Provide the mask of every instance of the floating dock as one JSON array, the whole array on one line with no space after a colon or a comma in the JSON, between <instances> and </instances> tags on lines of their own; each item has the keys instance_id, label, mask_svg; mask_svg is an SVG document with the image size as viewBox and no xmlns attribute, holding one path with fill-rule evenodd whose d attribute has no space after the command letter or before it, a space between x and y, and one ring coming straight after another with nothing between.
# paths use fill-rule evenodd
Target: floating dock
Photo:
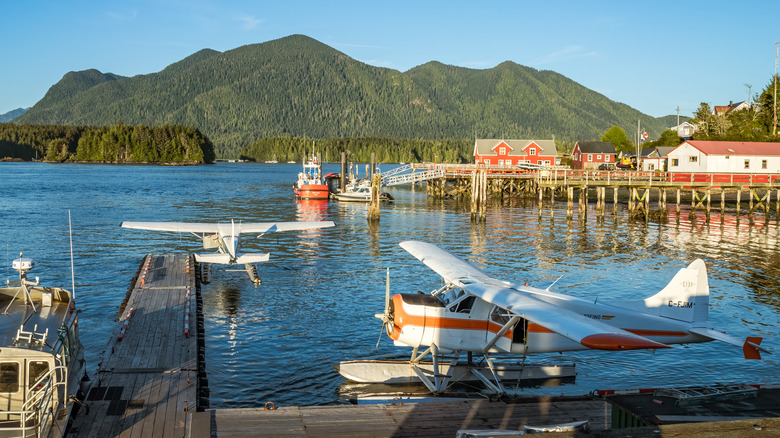
<instances>
[{"instance_id":1,"label":"floating dock","mask_svg":"<svg viewBox=\"0 0 780 438\"><path fill-rule=\"evenodd\" d=\"M307 407L282 407L272 411L263 408L225 409L209 410L192 414L192 438L229 437L385 437L456 437L458 430L519 430L525 425L538 426L588 420L590 431L604 431L609 425L611 412L608 402L581 397L562 399L555 401L543 398L530 399L520 403L493 402L486 400L455 401L406 404L317 406Z\"/></svg>"},{"instance_id":2,"label":"floating dock","mask_svg":"<svg viewBox=\"0 0 780 438\"><path fill-rule=\"evenodd\" d=\"M201 318L196 317L196 309L201 307L199 290L196 286L194 259L185 255L148 255L144 260L120 310L120 317L102 358L86 400L89 409L82 409L72 425L69 436L84 438L125 437L182 437L187 435L188 414L207 406L207 381L205 377L205 358Z\"/></svg>"},{"instance_id":3,"label":"floating dock","mask_svg":"<svg viewBox=\"0 0 780 438\"><path fill-rule=\"evenodd\" d=\"M610 438L632 436L780 436L780 389L772 387L679 388L675 390L626 392L604 391L581 397L533 397L503 401L474 400L418 403L401 403L400 399L389 404L279 407L268 404L262 407L238 409L209 409L202 307L197 269L191 255L150 255L145 257L120 310L118 322L104 353L85 404L73 424L67 437L168 437L203 438L299 436L304 437L467 437L503 436L500 431L520 431L524 426L541 427L587 422L589 436ZM560 436L582 436L580 432L561 432Z\"/></svg>"}]
</instances>

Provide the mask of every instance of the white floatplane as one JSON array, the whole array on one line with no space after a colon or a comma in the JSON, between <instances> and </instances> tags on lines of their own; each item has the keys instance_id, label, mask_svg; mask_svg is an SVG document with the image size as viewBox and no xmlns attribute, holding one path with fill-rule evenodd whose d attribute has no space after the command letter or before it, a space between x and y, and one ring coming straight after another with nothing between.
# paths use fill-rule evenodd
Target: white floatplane
<instances>
[{"instance_id":1,"label":"white floatplane","mask_svg":"<svg viewBox=\"0 0 780 438\"><path fill-rule=\"evenodd\" d=\"M524 285L498 280L487 275L469 263L432 244L418 241L404 241L399 245L444 278L445 285L428 295L403 293L390 297L388 271L385 312L374 316L382 320L383 329L396 346L413 347L412 355L400 377L413 375L433 393L441 393L461 375L450 372L451 368L462 365L494 394L505 394L499 367L493 361L493 355L512 355L516 358L530 354L592 349L611 351L671 348L669 344L686 344L717 340L742 347L746 359L760 359L761 337L749 337L743 342L713 328L708 322L709 289L705 263L699 259L679 271L665 288L656 294L642 300L607 303L582 299ZM378 361L352 361L339 364L340 372L348 378L360 382L388 382L399 377L392 367L384 366ZM487 365L481 369L471 366L473 354L481 355ZM465 364L459 363L461 352L467 352L470 360ZM422 366L423 359L430 355L430 365ZM421 347L428 347L421 353L417 352Z\"/></svg>"},{"instance_id":2,"label":"white floatplane","mask_svg":"<svg viewBox=\"0 0 780 438\"><path fill-rule=\"evenodd\" d=\"M64 436L75 405L80 404L89 388L83 349L78 335L78 313L73 295L65 289L40 286L38 276L34 281L28 280L27 274L35 265L32 259L25 258L21 255L12 262L12 268L19 272L19 281L7 281L7 286L0 288L0 335L0 406L0 436L33 437Z\"/></svg>"},{"instance_id":3,"label":"white floatplane","mask_svg":"<svg viewBox=\"0 0 780 438\"><path fill-rule=\"evenodd\" d=\"M202 239L204 249L217 249L217 253L201 254L195 254L196 261L204 264L204 272L208 272L208 265L213 264L225 264L230 265L243 264L251 280L256 283L260 282L254 263L269 261L270 253L260 254L253 253L245 254L239 254L240 246L240 234L245 233L259 233L259 237L267 233L283 231L316 229L336 226L333 221L313 221L245 223L233 221L229 224L168 222L122 222L121 227L134 229L186 233L190 233ZM208 284L207 276L205 274L201 280Z\"/></svg>"}]
</instances>

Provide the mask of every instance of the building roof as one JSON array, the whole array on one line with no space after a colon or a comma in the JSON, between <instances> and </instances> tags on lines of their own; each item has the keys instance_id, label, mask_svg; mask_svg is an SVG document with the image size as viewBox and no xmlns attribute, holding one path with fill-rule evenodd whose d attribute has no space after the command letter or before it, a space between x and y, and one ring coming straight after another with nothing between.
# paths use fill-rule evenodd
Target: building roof
<instances>
[{"instance_id":1,"label":"building roof","mask_svg":"<svg viewBox=\"0 0 780 438\"><path fill-rule=\"evenodd\" d=\"M507 144L511 149L507 155L519 156L518 155L525 156L525 148L533 142L543 150L539 155L552 156L557 156L557 151L554 140L511 140L489 139L475 139L475 154L484 155L496 155L495 147L502 142Z\"/></svg>"},{"instance_id":2,"label":"building roof","mask_svg":"<svg viewBox=\"0 0 780 438\"><path fill-rule=\"evenodd\" d=\"M706 155L738 155L761 156L780 156L780 143L774 142L745 142L688 140L676 148L678 148L686 143L697 149Z\"/></svg>"},{"instance_id":3,"label":"building roof","mask_svg":"<svg viewBox=\"0 0 780 438\"><path fill-rule=\"evenodd\" d=\"M581 142L576 142L579 146L582 153L611 154L615 154L616 152L613 142L589 141L583 141Z\"/></svg>"}]
</instances>

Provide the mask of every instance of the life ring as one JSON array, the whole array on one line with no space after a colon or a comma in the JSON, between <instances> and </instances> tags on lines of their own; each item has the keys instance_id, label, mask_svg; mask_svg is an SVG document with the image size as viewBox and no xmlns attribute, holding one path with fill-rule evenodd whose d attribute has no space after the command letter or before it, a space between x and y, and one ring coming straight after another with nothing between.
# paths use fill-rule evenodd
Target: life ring
<instances>
[{"instance_id":1,"label":"life ring","mask_svg":"<svg viewBox=\"0 0 780 438\"><path fill-rule=\"evenodd\" d=\"M274 402L270 401L269 401L265 403L264 410L269 411L277 410L276 409ZM270 408L269 406L270 404Z\"/></svg>"}]
</instances>

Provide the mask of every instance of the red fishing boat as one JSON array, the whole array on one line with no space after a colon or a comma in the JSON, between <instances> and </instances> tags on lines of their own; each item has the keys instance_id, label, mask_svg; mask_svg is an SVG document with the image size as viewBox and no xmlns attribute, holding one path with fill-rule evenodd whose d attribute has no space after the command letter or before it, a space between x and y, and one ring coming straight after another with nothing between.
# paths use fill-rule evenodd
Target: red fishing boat
<instances>
[{"instance_id":1,"label":"red fishing boat","mask_svg":"<svg viewBox=\"0 0 780 438\"><path fill-rule=\"evenodd\" d=\"M323 182L321 170L321 164L316 156L312 155L308 160L303 163L303 171L298 174L298 179L293 185L295 196L300 199L328 199L329 195L329 190L327 185Z\"/></svg>"}]
</instances>

